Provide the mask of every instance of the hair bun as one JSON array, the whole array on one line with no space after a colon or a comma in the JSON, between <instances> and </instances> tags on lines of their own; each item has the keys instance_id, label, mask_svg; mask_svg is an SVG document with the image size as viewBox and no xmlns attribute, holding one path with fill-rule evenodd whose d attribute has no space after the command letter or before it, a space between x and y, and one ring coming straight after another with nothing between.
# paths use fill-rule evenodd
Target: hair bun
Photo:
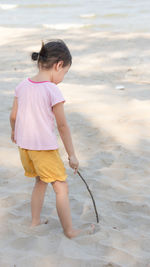
<instances>
[{"instance_id":1,"label":"hair bun","mask_svg":"<svg viewBox=\"0 0 150 267\"><path fill-rule=\"evenodd\" d=\"M33 52L31 56L32 60L35 61L38 59L39 53L35 52Z\"/></svg>"}]
</instances>

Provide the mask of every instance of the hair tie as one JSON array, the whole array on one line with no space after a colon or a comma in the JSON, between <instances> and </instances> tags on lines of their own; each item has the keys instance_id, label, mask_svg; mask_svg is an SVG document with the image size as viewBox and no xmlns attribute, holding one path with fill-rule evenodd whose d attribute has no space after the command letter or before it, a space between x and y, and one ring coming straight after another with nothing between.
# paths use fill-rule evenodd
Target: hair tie
<instances>
[{"instance_id":1,"label":"hair tie","mask_svg":"<svg viewBox=\"0 0 150 267\"><path fill-rule=\"evenodd\" d=\"M38 61L39 53L37 52L33 52L32 55L32 60L36 61L37 59Z\"/></svg>"}]
</instances>

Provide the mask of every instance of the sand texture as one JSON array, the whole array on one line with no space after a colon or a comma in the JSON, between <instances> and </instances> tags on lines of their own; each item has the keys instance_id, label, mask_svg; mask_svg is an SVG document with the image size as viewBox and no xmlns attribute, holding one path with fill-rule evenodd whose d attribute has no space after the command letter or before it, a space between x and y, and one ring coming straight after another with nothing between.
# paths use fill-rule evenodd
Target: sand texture
<instances>
[{"instance_id":1,"label":"sand texture","mask_svg":"<svg viewBox=\"0 0 150 267\"><path fill-rule=\"evenodd\" d=\"M0 32L1 40L0 49L1 56L0 73L1 77L0 90L0 143L1 147L0 160L0 203L1 207L0 214L0 267L58 267L141 267L150 267L150 236L149 232L150 220L150 94L149 86L150 80L149 42L150 38L150 33L133 33L93 32L89 29L83 31L82 29L61 31L48 29L41 31L37 29L10 28L6 29L1 27ZM51 38L62 38L68 45L73 56L73 65L63 81L59 86L66 100L64 106L76 153L80 163L79 169L93 193L100 219L100 229L92 235L81 236L71 240L64 236L56 211L55 196L51 185L48 185L41 217L49 219L49 224L41 225L32 230L28 227L31 222L30 201L35 178L25 178L16 144L11 142L10 133L9 117L14 95L14 90L16 86L22 79L33 76L36 72L36 68L30 59L30 52L39 50L42 39L46 40ZM97 223L92 202L89 194L83 182L78 175L74 175L72 170L69 166L67 156L62 142L56 129L60 149L60 153L68 173L69 195L74 227L85 227L91 223Z\"/></svg>"}]
</instances>

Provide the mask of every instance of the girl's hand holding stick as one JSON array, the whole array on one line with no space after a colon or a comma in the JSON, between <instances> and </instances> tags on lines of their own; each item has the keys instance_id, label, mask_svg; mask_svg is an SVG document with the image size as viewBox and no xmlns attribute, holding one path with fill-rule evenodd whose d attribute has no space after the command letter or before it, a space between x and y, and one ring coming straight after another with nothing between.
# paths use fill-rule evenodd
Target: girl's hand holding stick
<instances>
[{"instance_id":1,"label":"girl's hand holding stick","mask_svg":"<svg viewBox=\"0 0 150 267\"><path fill-rule=\"evenodd\" d=\"M69 157L68 155L69 165L72 169L75 169L74 174L76 174L78 170L79 166L79 162L76 157L77 156L73 155Z\"/></svg>"}]
</instances>

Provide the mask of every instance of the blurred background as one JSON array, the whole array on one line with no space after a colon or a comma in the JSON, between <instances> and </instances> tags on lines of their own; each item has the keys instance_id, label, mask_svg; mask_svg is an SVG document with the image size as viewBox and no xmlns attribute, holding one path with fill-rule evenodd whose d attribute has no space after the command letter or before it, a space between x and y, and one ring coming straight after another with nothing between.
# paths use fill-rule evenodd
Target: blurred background
<instances>
[{"instance_id":1,"label":"blurred background","mask_svg":"<svg viewBox=\"0 0 150 267\"><path fill-rule=\"evenodd\" d=\"M86 0L67 0L57 0L59 1L49 0L38 1L30 0L0 0L0 26L17 27L35 27L57 29L61 29L63 30L71 28L92 28L93 31L101 31L105 30L112 31L145 31L149 30L150 1L146 0L145 1L135 0L111 0L113 1L105 0L92 0L94 1Z\"/></svg>"}]
</instances>

